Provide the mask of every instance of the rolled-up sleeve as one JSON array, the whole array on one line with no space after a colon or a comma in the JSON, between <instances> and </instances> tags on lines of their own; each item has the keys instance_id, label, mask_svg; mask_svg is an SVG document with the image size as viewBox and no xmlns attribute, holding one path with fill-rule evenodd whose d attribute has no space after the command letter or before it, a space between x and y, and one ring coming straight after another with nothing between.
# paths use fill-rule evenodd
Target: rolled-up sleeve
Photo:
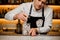
<instances>
[{"instance_id":1,"label":"rolled-up sleeve","mask_svg":"<svg viewBox=\"0 0 60 40\"><path fill-rule=\"evenodd\" d=\"M15 15L19 13L23 10L23 5L25 4L22 4L20 5L16 8L10 11L5 14L5 19L9 20L13 20L14 15Z\"/></svg>"},{"instance_id":2,"label":"rolled-up sleeve","mask_svg":"<svg viewBox=\"0 0 60 40\"><path fill-rule=\"evenodd\" d=\"M52 28L49 27L52 27L52 20L53 10L50 10L45 18L44 27L40 27L37 29L39 33L45 33L50 32L48 31Z\"/></svg>"}]
</instances>

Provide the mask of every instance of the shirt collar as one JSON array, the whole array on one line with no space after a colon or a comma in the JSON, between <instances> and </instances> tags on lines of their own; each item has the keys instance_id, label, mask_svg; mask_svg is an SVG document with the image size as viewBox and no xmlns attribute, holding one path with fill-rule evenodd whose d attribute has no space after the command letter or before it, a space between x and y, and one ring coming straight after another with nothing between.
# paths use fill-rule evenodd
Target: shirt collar
<instances>
[{"instance_id":1,"label":"shirt collar","mask_svg":"<svg viewBox=\"0 0 60 40\"><path fill-rule=\"evenodd\" d=\"M32 2L32 10L36 12L36 10L34 7L34 2ZM41 9L37 11L38 12L42 10L42 7Z\"/></svg>"}]
</instances>

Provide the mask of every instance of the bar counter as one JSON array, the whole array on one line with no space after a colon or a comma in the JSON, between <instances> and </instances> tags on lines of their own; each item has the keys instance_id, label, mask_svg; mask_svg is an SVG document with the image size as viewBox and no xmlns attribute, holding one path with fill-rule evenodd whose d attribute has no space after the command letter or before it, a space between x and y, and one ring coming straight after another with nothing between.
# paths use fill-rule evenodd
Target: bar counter
<instances>
[{"instance_id":1,"label":"bar counter","mask_svg":"<svg viewBox=\"0 0 60 40\"><path fill-rule=\"evenodd\" d=\"M31 36L25 36L18 34L20 35L10 35L12 36L6 35L0 35L0 40L60 40L60 36L53 36L43 35Z\"/></svg>"}]
</instances>

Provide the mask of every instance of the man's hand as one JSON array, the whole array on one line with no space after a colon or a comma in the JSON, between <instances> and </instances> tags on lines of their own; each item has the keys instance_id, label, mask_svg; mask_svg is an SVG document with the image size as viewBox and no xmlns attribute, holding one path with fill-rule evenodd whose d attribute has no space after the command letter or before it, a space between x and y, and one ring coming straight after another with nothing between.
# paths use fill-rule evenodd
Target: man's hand
<instances>
[{"instance_id":1,"label":"man's hand","mask_svg":"<svg viewBox=\"0 0 60 40\"><path fill-rule=\"evenodd\" d=\"M35 33L37 32L37 28L31 28L30 32L29 30L29 35L34 36L38 35Z\"/></svg>"},{"instance_id":2,"label":"man's hand","mask_svg":"<svg viewBox=\"0 0 60 40\"><path fill-rule=\"evenodd\" d=\"M23 12L16 14L14 17L14 19L21 19L22 21L26 21L28 17L26 13L24 12Z\"/></svg>"}]
</instances>

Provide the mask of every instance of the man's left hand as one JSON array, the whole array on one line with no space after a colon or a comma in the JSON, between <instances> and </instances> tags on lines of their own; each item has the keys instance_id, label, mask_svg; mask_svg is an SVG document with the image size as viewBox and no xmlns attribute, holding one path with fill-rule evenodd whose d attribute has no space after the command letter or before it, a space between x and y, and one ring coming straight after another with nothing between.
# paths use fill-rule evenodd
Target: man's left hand
<instances>
[{"instance_id":1,"label":"man's left hand","mask_svg":"<svg viewBox=\"0 0 60 40\"><path fill-rule=\"evenodd\" d=\"M38 35L36 34L37 30L37 29L38 28L31 28L29 32L29 35L34 36Z\"/></svg>"}]
</instances>

